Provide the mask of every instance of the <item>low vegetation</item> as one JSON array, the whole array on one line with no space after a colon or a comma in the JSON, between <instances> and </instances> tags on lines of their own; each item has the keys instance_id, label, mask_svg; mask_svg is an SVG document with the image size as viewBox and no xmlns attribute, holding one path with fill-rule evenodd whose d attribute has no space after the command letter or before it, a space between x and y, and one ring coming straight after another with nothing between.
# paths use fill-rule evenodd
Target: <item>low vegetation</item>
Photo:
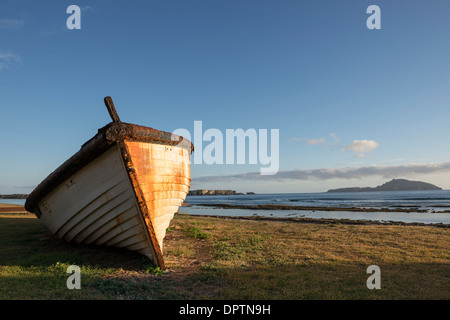
<instances>
[{"instance_id":1,"label":"low vegetation","mask_svg":"<svg viewBox=\"0 0 450 320\"><path fill-rule=\"evenodd\" d=\"M229 219L182 215L176 215L168 229L164 245L164 255L167 266L163 271L138 254L113 248L70 244L56 238L33 215L19 214L0 215L0 299L228 299L450 299L450 228L415 226L323 224ZM81 269L81 290L69 290L65 284L70 275L66 271L69 265L78 265ZM381 271L381 289L369 290L365 284L369 275L366 271L369 265L378 265Z\"/></svg>"}]
</instances>

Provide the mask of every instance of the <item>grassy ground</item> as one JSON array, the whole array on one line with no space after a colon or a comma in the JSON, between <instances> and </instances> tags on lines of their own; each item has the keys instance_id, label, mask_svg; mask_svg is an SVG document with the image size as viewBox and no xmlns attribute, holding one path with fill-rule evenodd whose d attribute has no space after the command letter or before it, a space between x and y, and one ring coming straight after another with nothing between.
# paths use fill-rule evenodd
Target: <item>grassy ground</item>
<instances>
[{"instance_id":1,"label":"grassy ground","mask_svg":"<svg viewBox=\"0 0 450 320\"><path fill-rule=\"evenodd\" d=\"M168 230L164 245L164 252L167 268L164 272L155 268L143 257L135 253L112 248L69 244L52 236L37 218L30 214L0 214L0 299L227 299L450 299L450 228L411 226L325 224L241 220L176 215ZM379 265L381 272L381 290L369 290L365 283L369 276L366 272L368 265ZM71 275L66 272L68 265L78 265L81 269L81 290L69 290L66 286L67 278Z\"/></svg>"}]
</instances>

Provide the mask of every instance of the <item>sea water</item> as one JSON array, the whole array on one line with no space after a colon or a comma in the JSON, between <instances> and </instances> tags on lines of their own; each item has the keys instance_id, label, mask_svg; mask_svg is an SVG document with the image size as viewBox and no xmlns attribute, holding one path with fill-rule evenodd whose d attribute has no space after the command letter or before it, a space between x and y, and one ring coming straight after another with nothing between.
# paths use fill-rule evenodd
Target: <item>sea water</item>
<instances>
[{"instance_id":1,"label":"sea water","mask_svg":"<svg viewBox=\"0 0 450 320\"><path fill-rule=\"evenodd\" d=\"M251 216L257 215L262 216L308 218L347 219L366 220L373 220L386 222L391 221L429 223L450 223L450 213L443 211L450 210L450 190L435 190L431 191L396 191L374 192L294 193L284 193L245 195L225 195L187 196L186 201L190 206L179 208L180 213L208 215ZM215 205L223 204L238 205L256 205L267 204L297 206L344 208L350 208L354 207L363 208L380 209L380 212L348 211L323 211L319 209L311 210L271 210L237 209L224 209L219 207L201 206L202 204ZM407 209L411 212L382 212L381 208L396 209ZM419 212L426 209L426 212Z\"/></svg>"}]
</instances>

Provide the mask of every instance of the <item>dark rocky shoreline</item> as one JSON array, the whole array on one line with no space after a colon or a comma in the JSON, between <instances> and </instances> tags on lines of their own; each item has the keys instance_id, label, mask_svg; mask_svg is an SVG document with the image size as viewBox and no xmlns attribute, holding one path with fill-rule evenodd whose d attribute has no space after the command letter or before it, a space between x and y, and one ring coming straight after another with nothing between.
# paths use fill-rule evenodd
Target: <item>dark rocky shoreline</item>
<instances>
[{"instance_id":1,"label":"dark rocky shoreline","mask_svg":"<svg viewBox=\"0 0 450 320\"><path fill-rule=\"evenodd\" d=\"M243 195L245 194L241 192L237 192L234 190L223 190L203 189L199 189L197 190L190 190L188 193L189 196L195 196L214 195ZM246 195L253 195L256 193L252 192L247 192Z\"/></svg>"},{"instance_id":2,"label":"dark rocky shoreline","mask_svg":"<svg viewBox=\"0 0 450 320\"><path fill-rule=\"evenodd\" d=\"M427 224L428 223L410 222L410 223L399 221L387 221L365 220L339 219L317 218L299 218L291 217L287 218L283 217L270 217L254 215L255 216L234 216L212 215L197 215L187 214L183 213L183 215L199 217L210 217L215 218L226 219L258 221L270 221L292 223L299 223L322 224L335 224L358 225L386 225L409 226L423 226L445 228L450 228L450 225L441 223Z\"/></svg>"},{"instance_id":3,"label":"dark rocky shoreline","mask_svg":"<svg viewBox=\"0 0 450 320\"><path fill-rule=\"evenodd\" d=\"M26 199L28 196L28 194L6 194L4 195L0 194L0 199Z\"/></svg>"},{"instance_id":4,"label":"dark rocky shoreline","mask_svg":"<svg viewBox=\"0 0 450 320\"><path fill-rule=\"evenodd\" d=\"M371 208L349 207L333 207L311 206L301 206L279 205L270 204L256 205L240 205L222 204L197 204L196 206L218 207L224 209L238 209L261 210L293 210L316 211L341 211L364 212L404 212L408 213L413 212L430 212L426 209L420 209L416 207L404 207L388 208L384 207L378 208ZM442 213L450 213L449 209L444 211L439 211Z\"/></svg>"}]
</instances>

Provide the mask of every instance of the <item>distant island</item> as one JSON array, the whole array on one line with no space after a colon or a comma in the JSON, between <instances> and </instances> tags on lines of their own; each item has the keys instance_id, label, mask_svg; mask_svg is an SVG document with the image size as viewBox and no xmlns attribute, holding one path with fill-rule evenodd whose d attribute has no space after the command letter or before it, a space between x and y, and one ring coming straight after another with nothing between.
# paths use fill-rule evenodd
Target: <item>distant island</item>
<instances>
[{"instance_id":1,"label":"distant island","mask_svg":"<svg viewBox=\"0 0 450 320\"><path fill-rule=\"evenodd\" d=\"M383 185L372 188L373 187L353 187L333 189L328 190L327 192L367 192L390 191L413 191L436 190L441 190L443 189L432 184L419 181L411 181L404 179L394 179L390 181L383 184Z\"/></svg>"},{"instance_id":2,"label":"distant island","mask_svg":"<svg viewBox=\"0 0 450 320\"><path fill-rule=\"evenodd\" d=\"M198 190L192 190L188 192L188 195L194 196L205 195L244 195L244 193L238 193L234 190L212 190L200 189ZM249 195L256 194L253 192L248 192L245 194Z\"/></svg>"}]
</instances>

